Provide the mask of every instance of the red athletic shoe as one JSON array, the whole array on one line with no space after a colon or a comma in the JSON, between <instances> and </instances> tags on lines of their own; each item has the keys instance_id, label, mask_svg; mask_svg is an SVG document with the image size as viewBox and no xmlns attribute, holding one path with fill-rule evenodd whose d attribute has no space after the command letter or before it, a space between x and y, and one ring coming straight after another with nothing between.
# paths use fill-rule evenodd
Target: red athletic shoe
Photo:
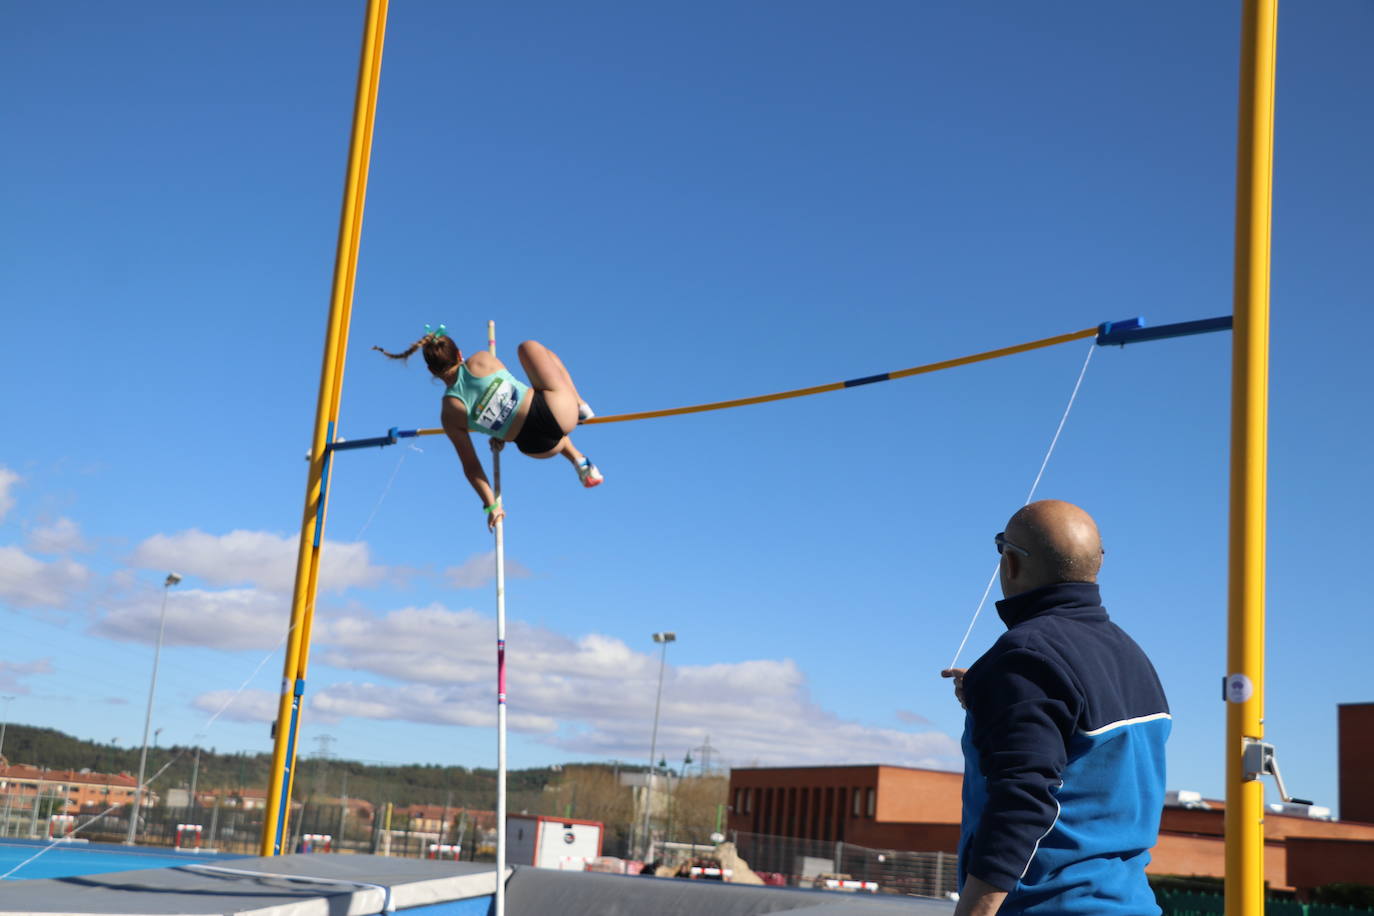
<instances>
[{"instance_id":1,"label":"red athletic shoe","mask_svg":"<svg viewBox=\"0 0 1374 916\"><path fill-rule=\"evenodd\" d=\"M584 458L577 468L579 478L585 488L589 488L597 486L604 481L604 477L594 464L592 464L588 458Z\"/></svg>"}]
</instances>

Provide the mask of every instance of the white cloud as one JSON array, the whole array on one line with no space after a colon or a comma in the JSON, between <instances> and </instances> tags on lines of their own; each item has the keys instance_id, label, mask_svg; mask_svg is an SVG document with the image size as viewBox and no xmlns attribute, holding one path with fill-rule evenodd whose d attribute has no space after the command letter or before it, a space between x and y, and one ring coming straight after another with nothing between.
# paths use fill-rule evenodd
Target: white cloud
<instances>
[{"instance_id":1,"label":"white cloud","mask_svg":"<svg viewBox=\"0 0 1374 916\"><path fill-rule=\"evenodd\" d=\"M227 650L270 649L281 644L290 622L290 601L285 596L253 589L234 589L218 591L172 589L166 596L165 646L190 645ZM99 636L126 641L151 644L155 642L164 593L160 589L109 610L93 625L91 632Z\"/></svg>"},{"instance_id":2,"label":"white cloud","mask_svg":"<svg viewBox=\"0 0 1374 916\"><path fill-rule=\"evenodd\" d=\"M487 668L493 668L494 630L490 620L470 610L454 612L435 605L423 608L409 608L394 612L381 619L359 616L347 616L317 622L313 641L324 649L318 654L322 663L348 670L365 670L406 681L439 684L471 682L486 678Z\"/></svg>"},{"instance_id":3,"label":"white cloud","mask_svg":"<svg viewBox=\"0 0 1374 916\"><path fill-rule=\"evenodd\" d=\"M484 587L493 582L495 577L495 550L470 556L462 565L447 568L444 573L445 579L457 589L472 589ZM528 568L513 560L508 556L505 561L507 579L529 578L533 575Z\"/></svg>"},{"instance_id":4,"label":"white cloud","mask_svg":"<svg viewBox=\"0 0 1374 916\"><path fill-rule=\"evenodd\" d=\"M61 517L52 523L35 528L28 534L27 545L31 551L46 554L65 554L86 550L86 543L81 534L79 525L69 518Z\"/></svg>"},{"instance_id":5,"label":"white cloud","mask_svg":"<svg viewBox=\"0 0 1374 916\"><path fill-rule=\"evenodd\" d=\"M21 480L20 475L0 465L0 520L1 522L16 503L11 489Z\"/></svg>"},{"instance_id":6,"label":"white cloud","mask_svg":"<svg viewBox=\"0 0 1374 916\"><path fill-rule=\"evenodd\" d=\"M389 720L404 720L433 724L485 727L494 727L496 720L494 684L486 685L484 689L473 689L473 685L458 685L447 687L428 685L382 686L370 683L344 683L331 685L314 695L309 704L310 711L337 718L345 716ZM512 729L528 733L553 733L558 723L550 717L531 713L511 712L508 721Z\"/></svg>"},{"instance_id":7,"label":"white cloud","mask_svg":"<svg viewBox=\"0 0 1374 916\"><path fill-rule=\"evenodd\" d=\"M18 694L28 694L32 691L27 685L23 683L23 679L36 675L52 673L51 658L43 658L31 662L23 663L16 663L0 661L0 691L12 692Z\"/></svg>"},{"instance_id":8,"label":"white cloud","mask_svg":"<svg viewBox=\"0 0 1374 916\"><path fill-rule=\"evenodd\" d=\"M90 577L89 571L82 565L65 558L47 562L34 558L18 548L10 546L0 546L0 600L21 607L61 607L67 603L74 592L85 586Z\"/></svg>"},{"instance_id":9,"label":"white cloud","mask_svg":"<svg viewBox=\"0 0 1374 916\"><path fill-rule=\"evenodd\" d=\"M156 535L145 540L136 548L130 564L144 569L169 570L197 577L214 586L234 586L249 585L277 592L290 592L294 586L299 538L260 531L236 530L223 535L213 535L193 529L170 535ZM320 586L327 591L374 585L386 575L388 569L372 564L366 543L338 543L326 540L321 561Z\"/></svg>"},{"instance_id":10,"label":"white cloud","mask_svg":"<svg viewBox=\"0 0 1374 916\"><path fill-rule=\"evenodd\" d=\"M943 733L879 728L821 708L810 699L806 677L793 661L760 659L728 664L668 667L664 681L658 740L668 757L709 740L725 758L736 763L874 763L953 768L961 761L957 741ZM472 610L452 611L433 605L395 611L381 618L350 616L316 624L317 660L333 668L376 675L395 683L348 682L330 685L313 694L310 708L332 717L354 717L489 728L495 721L494 621ZM510 627L507 653L510 727L574 754L610 757L641 757L652 723L659 663L657 653L633 651L621 640L594 633L576 639L517 622Z\"/></svg>"},{"instance_id":11,"label":"white cloud","mask_svg":"<svg viewBox=\"0 0 1374 916\"><path fill-rule=\"evenodd\" d=\"M961 759L957 741L939 732L916 733L867 725L818 706L809 698L805 676L792 660L757 660L731 664L671 667L665 675L659 730L659 745L670 759L675 751L700 746L707 737L733 763L796 764L882 763L937 768L955 768ZM642 754L645 732L651 727L656 681L640 673L616 695L585 695L547 682L536 685L531 699L554 711L561 721L581 716L588 727L565 732L553 743L568 751L614 756ZM513 706L520 696L512 690Z\"/></svg>"},{"instance_id":12,"label":"white cloud","mask_svg":"<svg viewBox=\"0 0 1374 916\"><path fill-rule=\"evenodd\" d=\"M495 671L494 650L495 625L491 618L472 610L450 611L437 604L422 608L405 608L380 617L347 616L316 623L314 642L328 647L319 654L325 664L349 670L365 670L399 680L440 685L473 682L490 683ZM576 641L552 631L513 621L508 630L508 659L512 670L518 665L522 670L547 672L550 676L621 683L627 675L649 676L658 670L653 657L632 652L622 641L593 633Z\"/></svg>"}]
</instances>

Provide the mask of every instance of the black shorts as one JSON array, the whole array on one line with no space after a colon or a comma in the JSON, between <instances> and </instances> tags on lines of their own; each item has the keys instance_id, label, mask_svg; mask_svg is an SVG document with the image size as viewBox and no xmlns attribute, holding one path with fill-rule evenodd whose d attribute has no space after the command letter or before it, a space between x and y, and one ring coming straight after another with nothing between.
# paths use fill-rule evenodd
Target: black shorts
<instances>
[{"instance_id":1,"label":"black shorts","mask_svg":"<svg viewBox=\"0 0 1374 916\"><path fill-rule=\"evenodd\" d=\"M531 455L542 455L555 449L566 434L549 408L543 391L534 390L530 407L520 431L514 440L520 452Z\"/></svg>"}]
</instances>

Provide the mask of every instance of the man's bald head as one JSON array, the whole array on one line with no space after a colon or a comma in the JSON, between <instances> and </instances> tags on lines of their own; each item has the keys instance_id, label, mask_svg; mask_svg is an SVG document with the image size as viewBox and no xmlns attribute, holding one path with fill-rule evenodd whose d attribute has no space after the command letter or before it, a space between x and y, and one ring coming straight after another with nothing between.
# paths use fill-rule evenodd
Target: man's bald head
<instances>
[{"instance_id":1,"label":"man's bald head","mask_svg":"<svg viewBox=\"0 0 1374 916\"><path fill-rule=\"evenodd\" d=\"M1003 566L1003 588L1005 594L1013 594L1060 582L1096 582L1103 555L1101 540L1095 521L1084 510L1070 503L1057 500L1042 500L1024 506L1011 517L1005 528L1006 541L1026 550L1029 556L1013 555L1011 563ZM1008 565L1015 567L1015 575L1008 581Z\"/></svg>"}]
</instances>

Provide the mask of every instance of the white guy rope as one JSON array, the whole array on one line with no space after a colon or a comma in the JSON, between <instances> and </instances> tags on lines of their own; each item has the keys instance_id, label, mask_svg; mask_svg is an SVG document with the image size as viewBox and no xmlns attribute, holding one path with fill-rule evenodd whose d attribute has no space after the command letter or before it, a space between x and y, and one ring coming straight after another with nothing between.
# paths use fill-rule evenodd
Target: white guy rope
<instances>
[{"instance_id":1,"label":"white guy rope","mask_svg":"<svg viewBox=\"0 0 1374 916\"><path fill-rule=\"evenodd\" d=\"M1050 444L1023 505L1027 505L1032 501L1062 432L1078 394L1096 345L1095 340L1089 347L1088 352L1076 380L1070 397L1053 436ZM955 668L997 578L1001 560L1000 556L956 652L947 669Z\"/></svg>"},{"instance_id":2,"label":"white guy rope","mask_svg":"<svg viewBox=\"0 0 1374 916\"><path fill-rule=\"evenodd\" d=\"M370 526L385 500L407 456L403 450L390 476L369 515L354 537L354 542L360 541L364 533ZM415 445L408 445L408 449L421 453L424 451Z\"/></svg>"}]
</instances>

